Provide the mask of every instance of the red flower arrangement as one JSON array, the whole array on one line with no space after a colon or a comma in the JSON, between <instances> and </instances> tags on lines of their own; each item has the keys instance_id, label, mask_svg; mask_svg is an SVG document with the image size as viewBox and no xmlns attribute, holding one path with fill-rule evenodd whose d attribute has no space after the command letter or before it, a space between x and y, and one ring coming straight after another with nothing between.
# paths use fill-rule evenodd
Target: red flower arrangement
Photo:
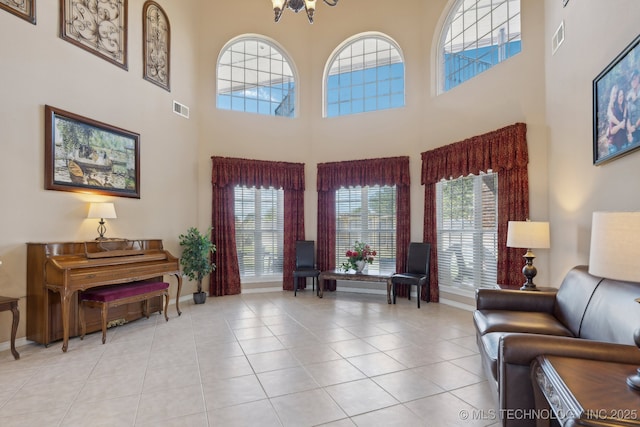
<instances>
[{"instance_id":1,"label":"red flower arrangement","mask_svg":"<svg viewBox=\"0 0 640 427\"><path fill-rule=\"evenodd\" d=\"M342 263L341 267L346 271L350 269L358 271L363 271L357 267L357 261L363 261L366 263L371 264L374 260L374 258L378 253L374 250L367 244L363 242L356 241L354 245L353 249L347 250L345 254L347 257L347 262ZM361 263L363 266L365 265Z\"/></svg>"}]
</instances>

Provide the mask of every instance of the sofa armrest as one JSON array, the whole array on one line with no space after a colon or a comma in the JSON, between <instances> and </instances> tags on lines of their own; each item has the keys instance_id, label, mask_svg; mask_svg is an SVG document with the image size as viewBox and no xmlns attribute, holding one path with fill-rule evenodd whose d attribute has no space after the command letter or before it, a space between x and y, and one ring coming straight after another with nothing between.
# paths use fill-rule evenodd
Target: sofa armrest
<instances>
[{"instance_id":1,"label":"sofa armrest","mask_svg":"<svg viewBox=\"0 0 640 427\"><path fill-rule=\"evenodd\" d=\"M538 355L549 355L606 361L617 363L634 364L640 365L640 350L635 346L583 339L579 338L516 333L503 336L500 341L498 358L502 363L529 366Z\"/></svg>"},{"instance_id":2,"label":"sofa armrest","mask_svg":"<svg viewBox=\"0 0 640 427\"><path fill-rule=\"evenodd\" d=\"M529 311L553 313L556 299L556 292L550 291L529 292L513 290L476 289L476 308L480 310L499 310L522 311Z\"/></svg>"}]
</instances>

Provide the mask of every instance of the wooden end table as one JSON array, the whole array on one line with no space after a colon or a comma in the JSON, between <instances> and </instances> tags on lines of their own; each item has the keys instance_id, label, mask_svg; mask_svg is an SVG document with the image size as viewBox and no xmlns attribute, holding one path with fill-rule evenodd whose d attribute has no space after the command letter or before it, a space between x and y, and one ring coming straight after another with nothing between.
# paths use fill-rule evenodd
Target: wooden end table
<instances>
[{"instance_id":1,"label":"wooden end table","mask_svg":"<svg viewBox=\"0 0 640 427\"><path fill-rule=\"evenodd\" d=\"M339 280L350 281L373 282L382 282L387 284L387 298L388 304L391 304L391 287L390 274L379 274L357 273L352 271L346 272L339 269L334 270L322 271L318 278L319 298L323 298L323 294L325 286L325 280Z\"/></svg>"},{"instance_id":2,"label":"wooden end table","mask_svg":"<svg viewBox=\"0 0 640 427\"><path fill-rule=\"evenodd\" d=\"M20 357L15 347L15 340L19 321L18 298L14 298L10 297L0 296L0 311L6 311L10 310L13 314L13 319L11 337L11 352L16 360Z\"/></svg>"},{"instance_id":3,"label":"wooden end table","mask_svg":"<svg viewBox=\"0 0 640 427\"><path fill-rule=\"evenodd\" d=\"M535 391L538 395L542 394L562 426L640 426L640 393L627 386L625 378L636 373L637 365L555 356L538 356L532 364L531 373Z\"/></svg>"}]
</instances>

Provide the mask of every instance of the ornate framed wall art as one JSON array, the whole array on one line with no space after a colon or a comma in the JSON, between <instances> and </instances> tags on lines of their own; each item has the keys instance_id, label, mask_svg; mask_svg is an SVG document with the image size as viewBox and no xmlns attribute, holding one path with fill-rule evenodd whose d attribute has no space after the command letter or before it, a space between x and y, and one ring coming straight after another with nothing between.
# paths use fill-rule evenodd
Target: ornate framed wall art
<instances>
[{"instance_id":1,"label":"ornate framed wall art","mask_svg":"<svg viewBox=\"0 0 640 427\"><path fill-rule=\"evenodd\" d=\"M36 24L35 7L36 0L0 0L0 9L3 9L15 15L32 23L32 24Z\"/></svg>"},{"instance_id":2,"label":"ornate framed wall art","mask_svg":"<svg viewBox=\"0 0 640 427\"><path fill-rule=\"evenodd\" d=\"M127 0L60 0L61 9L60 18L60 37L65 40L102 58L126 70L127 66Z\"/></svg>"},{"instance_id":3,"label":"ornate framed wall art","mask_svg":"<svg viewBox=\"0 0 640 427\"><path fill-rule=\"evenodd\" d=\"M45 188L49 190L80 192L136 198L140 198L140 159L139 134L46 105L45 110Z\"/></svg>"},{"instance_id":4,"label":"ornate framed wall art","mask_svg":"<svg viewBox=\"0 0 640 427\"><path fill-rule=\"evenodd\" d=\"M167 16L161 6L154 1L148 0L143 7L143 51L144 71L143 78L169 91L170 91L170 24Z\"/></svg>"},{"instance_id":5,"label":"ornate framed wall art","mask_svg":"<svg viewBox=\"0 0 640 427\"><path fill-rule=\"evenodd\" d=\"M593 163L597 165L627 154L640 148L640 35L634 40L593 80Z\"/></svg>"}]
</instances>

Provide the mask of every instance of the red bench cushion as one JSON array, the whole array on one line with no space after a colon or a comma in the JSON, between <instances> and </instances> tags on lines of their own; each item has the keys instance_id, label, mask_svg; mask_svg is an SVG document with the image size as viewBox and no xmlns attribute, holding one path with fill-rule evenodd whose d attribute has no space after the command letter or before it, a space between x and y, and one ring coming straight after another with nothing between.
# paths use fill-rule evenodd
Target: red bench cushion
<instances>
[{"instance_id":1,"label":"red bench cushion","mask_svg":"<svg viewBox=\"0 0 640 427\"><path fill-rule=\"evenodd\" d=\"M82 292L80 296L81 300L86 300L104 302L109 302L133 296L144 294L150 292L161 290L168 289L170 283L162 282L139 282L137 283L130 283L106 286L95 288Z\"/></svg>"}]
</instances>

